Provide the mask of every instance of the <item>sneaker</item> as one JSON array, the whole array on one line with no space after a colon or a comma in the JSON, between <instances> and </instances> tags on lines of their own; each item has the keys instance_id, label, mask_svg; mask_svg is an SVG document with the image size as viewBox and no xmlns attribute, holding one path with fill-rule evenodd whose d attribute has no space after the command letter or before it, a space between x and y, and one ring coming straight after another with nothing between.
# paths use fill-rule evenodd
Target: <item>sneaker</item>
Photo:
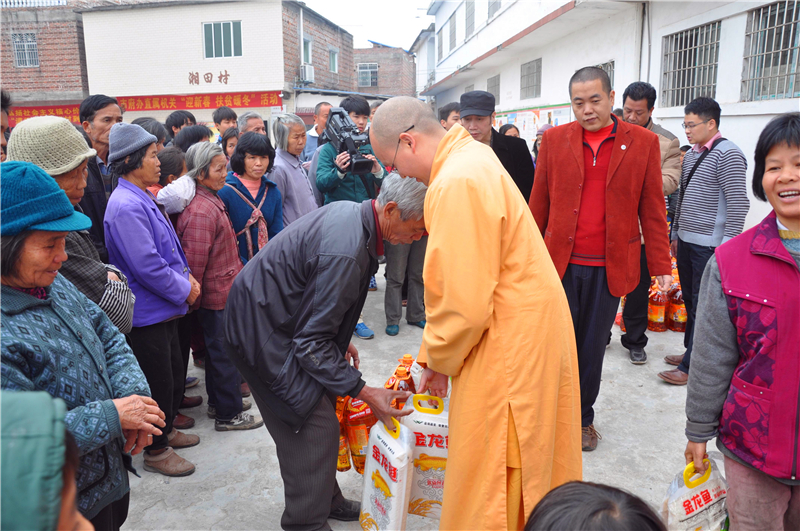
<instances>
[{"instance_id":1,"label":"sneaker","mask_svg":"<svg viewBox=\"0 0 800 531\"><path fill-rule=\"evenodd\" d=\"M586 427L582 427L582 451L592 451L596 449L598 443L598 439L602 439L602 437L595 429L593 425Z\"/></svg>"},{"instance_id":2,"label":"sneaker","mask_svg":"<svg viewBox=\"0 0 800 531\"><path fill-rule=\"evenodd\" d=\"M642 348L631 348L630 351L630 361L632 364L639 365L645 364L647 360L647 356L645 350Z\"/></svg>"},{"instance_id":3,"label":"sneaker","mask_svg":"<svg viewBox=\"0 0 800 531\"><path fill-rule=\"evenodd\" d=\"M185 380L185 389L191 388L197 386L199 383L199 379L196 377L187 377Z\"/></svg>"},{"instance_id":4,"label":"sneaker","mask_svg":"<svg viewBox=\"0 0 800 531\"><path fill-rule=\"evenodd\" d=\"M188 429L194 427L195 423L195 419L191 417L178 413L175 418L173 422L173 427L177 429Z\"/></svg>"},{"instance_id":5,"label":"sneaker","mask_svg":"<svg viewBox=\"0 0 800 531\"><path fill-rule=\"evenodd\" d=\"M199 436L192 434L185 434L173 428L172 432L168 433L168 445L175 449L192 447L198 445L200 441Z\"/></svg>"},{"instance_id":6,"label":"sneaker","mask_svg":"<svg viewBox=\"0 0 800 531\"><path fill-rule=\"evenodd\" d=\"M375 334L365 323L358 323L354 331L354 335L360 338L365 340L374 338Z\"/></svg>"},{"instance_id":7,"label":"sneaker","mask_svg":"<svg viewBox=\"0 0 800 531\"><path fill-rule=\"evenodd\" d=\"M232 419L228 421L215 420L215 431L231 431L255 429L264 425L263 421L260 415L254 415L247 413L241 412Z\"/></svg>"},{"instance_id":8,"label":"sneaker","mask_svg":"<svg viewBox=\"0 0 800 531\"><path fill-rule=\"evenodd\" d=\"M216 418L216 411L215 406L209 406L208 408L207 415L209 418L214 419ZM242 411L246 411L252 408L252 402L243 399L242 404Z\"/></svg>"},{"instance_id":9,"label":"sneaker","mask_svg":"<svg viewBox=\"0 0 800 531\"><path fill-rule=\"evenodd\" d=\"M150 455L146 453L144 457L144 469L148 471L158 473L170 477L181 477L191 475L195 470L195 466L190 462L178 455L172 448L168 447L164 452L158 455Z\"/></svg>"},{"instance_id":10,"label":"sneaker","mask_svg":"<svg viewBox=\"0 0 800 531\"><path fill-rule=\"evenodd\" d=\"M424 320L422 320L418 322L406 321L411 325L416 326L420 328L424 329L426 325L426 320L422 319Z\"/></svg>"},{"instance_id":11,"label":"sneaker","mask_svg":"<svg viewBox=\"0 0 800 531\"><path fill-rule=\"evenodd\" d=\"M390 336L397 336L399 333L399 326L397 325L388 325L385 330L386 334Z\"/></svg>"},{"instance_id":12,"label":"sneaker","mask_svg":"<svg viewBox=\"0 0 800 531\"><path fill-rule=\"evenodd\" d=\"M374 276L373 275L370 279L369 286L369 291L377 291L377 284L376 280Z\"/></svg>"},{"instance_id":13,"label":"sneaker","mask_svg":"<svg viewBox=\"0 0 800 531\"><path fill-rule=\"evenodd\" d=\"M240 386L241 393L242 397L247 397L251 396L251 393L248 382L243 382Z\"/></svg>"}]
</instances>

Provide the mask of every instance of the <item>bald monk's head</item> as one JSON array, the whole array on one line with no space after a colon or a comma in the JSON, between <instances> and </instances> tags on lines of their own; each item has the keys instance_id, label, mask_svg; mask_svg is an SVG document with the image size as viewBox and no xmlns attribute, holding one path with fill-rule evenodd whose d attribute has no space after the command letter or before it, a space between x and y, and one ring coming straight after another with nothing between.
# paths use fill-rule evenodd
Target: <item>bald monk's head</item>
<instances>
[{"instance_id":1,"label":"bald monk's head","mask_svg":"<svg viewBox=\"0 0 800 531\"><path fill-rule=\"evenodd\" d=\"M427 185L429 180L435 154L441 140L447 132L441 125L431 109L422 101L409 97L396 97L390 99L381 105L376 112L370 130L370 139L376 157L386 165L393 165L395 170L403 177L412 177Z\"/></svg>"}]
</instances>

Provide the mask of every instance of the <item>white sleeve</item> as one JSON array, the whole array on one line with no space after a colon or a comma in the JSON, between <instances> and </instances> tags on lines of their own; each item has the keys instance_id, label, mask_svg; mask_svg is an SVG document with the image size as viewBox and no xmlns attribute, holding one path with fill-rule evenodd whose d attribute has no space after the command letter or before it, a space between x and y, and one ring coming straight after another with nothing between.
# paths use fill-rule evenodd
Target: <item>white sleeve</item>
<instances>
[{"instance_id":1,"label":"white sleeve","mask_svg":"<svg viewBox=\"0 0 800 531\"><path fill-rule=\"evenodd\" d=\"M194 198L196 191L196 184L193 178L189 177L188 175L184 175L175 181L160 190L157 197L158 202L163 204L168 214L177 214L182 212Z\"/></svg>"}]
</instances>

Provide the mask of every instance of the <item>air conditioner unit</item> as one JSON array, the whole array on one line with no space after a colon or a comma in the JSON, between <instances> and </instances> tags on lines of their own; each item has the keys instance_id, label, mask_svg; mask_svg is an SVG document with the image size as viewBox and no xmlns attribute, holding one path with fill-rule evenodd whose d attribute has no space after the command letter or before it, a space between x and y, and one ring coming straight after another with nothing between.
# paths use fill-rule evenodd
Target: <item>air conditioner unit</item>
<instances>
[{"instance_id":1,"label":"air conditioner unit","mask_svg":"<svg viewBox=\"0 0 800 531\"><path fill-rule=\"evenodd\" d=\"M301 67L301 77L303 82L308 83L314 83L314 67L309 64L302 64Z\"/></svg>"}]
</instances>

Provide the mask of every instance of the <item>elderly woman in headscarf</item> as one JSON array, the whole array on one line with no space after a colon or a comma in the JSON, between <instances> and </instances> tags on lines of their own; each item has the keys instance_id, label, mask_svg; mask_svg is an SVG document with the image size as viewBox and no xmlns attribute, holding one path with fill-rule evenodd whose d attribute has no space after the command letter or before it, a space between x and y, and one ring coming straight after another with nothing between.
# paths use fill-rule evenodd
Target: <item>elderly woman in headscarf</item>
<instances>
[{"instance_id":1,"label":"elderly woman in headscarf","mask_svg":"<svg viewBox=\"0 0 800 531\"><path fill-rule=\"evenodd\" d=\"M237 370L223 349L223 315L230 288L236 276L243 267L238 253L236 237L225 206L217 194L225 185L227 158L218 144L204 142L196 144L189 149L195 164L188 175L196 181L196 193L194 198L178 218L177 231L190 267L201 286L201 295L191 307L197 314L203 330L207 352L205 365L206 385L208 395L209 415L214 414L216 431L224 431L254 429L263 425L262 417L245 413L240 386L241 378ZM247 409L252 404L246 403Z\"/></svg>"},{"instance_id":2,"label":"elderly woman in headscarf","mask_svg":"<svg viewBox=\"0 0 800 531\"><path fill-rule=\"evenodd\" d=\"M174 229L162 207L147 189L158 181L160 176L160 163L157 155L156 138L137 125L118 123L112 127L109 137L109 163L112 174L119 177L119 185L109 199L104 220L106 244L111 262L125 273L136 296L132 330L128 335L134 354L146 376L154 397L166 415L166 425L162 435L154 437L153 444L145 449L144 469L170 476L185 476L194 472L195 466L176 454L173 449L193 446L199 443L199 437L182 433L174 429L173 423L183 396L185 371L176 324L200 295L200 286L190 273L187 262Z\"/></svg>"},{"instance_id":3,"label":"elderly woman in headscarf","mask_svg":"<svg viewBox=\"0 0 800 531\"><path fill-rule=\"evenodd\" d=\"M96 151L88 146L84 138L67 119L53 116L43 116L26 119L16 127L8 141L8 156L10 161L21 161L33 163L50 175L65 193L76 211L83 213L78 205L83 197L87 182L87 167L89 159L96 156ZM134 298L125 276L118 268L101 262L100 257L88 231L71 231L66 236L65 250L69 258L60 269L60 273L93 302L99 305L121 332L128 333L132 325Z\"/></svg>"},{"instance_id":4,"label":"elderly woman in headscarf","mask_svg":"<svg viewBox=\"0 0 800 531\"><path fill-rule=\"evenodd\" d=\"M308 213L318 209L312 186L299 158L302 153L306 143L306 134L304 122L297 116L293 114L283 114L276 118L273 127L274 137L277 145L274 166L270 176L272 181L276 183L277 187L281 194L283 219L284 227Z\"/></svg>"},{"instance_id":5,"label":"elderly woman in headscarf","mask_svg":"<svg viewBox=\"0 0 800 531\"><path fill-rule=\"evenodd\" d=\"M129 484L126 470L132 470L129 452L138 453L151 442L151 436L161 436L165 416L151 396L147 381L124 337L99 307L76 289L59 271L67 256L64 250L69 232L87 230L92 224L88 217L76 211L65 193L48 174L33 164L17 161L0 164L3 182L0 191L0 230L2 245L0 260L0 282L2 286L0 331L0 380L2 389L16 391L44 391L67 402L66 426L77 442L81 456L77 477L79 510L99 529L117 530L127 515Z\"/></svg>"},{"instance_id":6,"label":"elderly woman in headscarf","mask_svg":"<svg viewBox=\"0 0 800 531\"><path fill-rule=\"evenodd\" d=\"M243 263L247 263L268 241L283 229L283 222L281 193L274 182L268 179L268 173L272 168L276 153L266 135L250 132L242 134L230 160L232 171L228 173L225 187L219 191L219 196L227 207L239 244L239 254Z\"/></svg>"}]
</instances>

